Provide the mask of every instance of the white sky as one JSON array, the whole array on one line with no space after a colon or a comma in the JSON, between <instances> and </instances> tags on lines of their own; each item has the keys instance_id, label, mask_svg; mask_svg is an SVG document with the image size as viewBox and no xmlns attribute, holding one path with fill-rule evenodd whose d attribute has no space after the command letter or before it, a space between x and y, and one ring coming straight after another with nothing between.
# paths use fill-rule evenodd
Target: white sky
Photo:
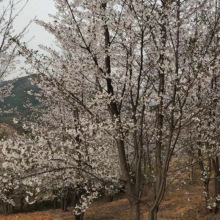
<instances>
[{"instance_id":1,"label":"white sky","mask_svg":"<svg viewBox=\"0 0 220 220\"><path fill-rule=\"evenodd\" d=\"M54 14L56 13L56 9L53 0L29 0L26 6L25 7L16 19L14 25L15 32L20 33L24 27L28 25L29 22L35 18L45 21L50 21L51 19L48 14ZM23 39L24 42L30 41L28 44L29 47L34 49L38 49L38 45L41 44L48 46L52 46L52 45L54 41L54 37L44 30L44 28L32 22L28 28L28 32L25 35ZM11 75L6 78L10 79L21 74L20 73L17 69L17 71ZM23 4L19 4L17 8L20 10L25 1L25 0L22 1ZM3 0L3 6L5 3L6 5L9 0ZM21 65L24 65L22 61Z\"/></svg>"},{"instance_id":2,"label":"white sky","mask_svg":"<svg viewBox=\"0 0 220 220\"><path fill-rule=\"evenodd\" d=\"M37 19L46 21L50 21L52 19L47 15L50 14L54 14L56 13L56 9L53 0L29 0L29 1L23 10L16 19L14 27L17 32L21 31L23 27L24 27L32 20L36 17ZM49 46L51 45L54 39L50 34L41 27L33 22L29 27L29 31L28 32L25 36L24 40L29 40L34 37L30 43L29 45L35 49L37 49L37 48L39 44L43 44Z\"/></svg>"}]
</instances>

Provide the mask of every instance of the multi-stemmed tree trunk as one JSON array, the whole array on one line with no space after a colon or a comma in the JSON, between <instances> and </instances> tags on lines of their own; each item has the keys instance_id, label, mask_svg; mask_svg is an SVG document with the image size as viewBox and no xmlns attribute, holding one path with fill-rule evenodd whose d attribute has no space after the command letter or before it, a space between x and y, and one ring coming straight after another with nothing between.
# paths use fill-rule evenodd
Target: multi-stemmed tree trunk
<instances>
[{"instance_id":1,"label":"multi-stemmed tree trunk","mask_svg":"<svg viewBox=\"0 0 220 220\"><path fill-rule=\"evenodd\" d=\"M140 220L140 203L141 199L140 194L141 196L142 189L140 188L142 180L141 181L142 171L142 146L139 146L138 153L136 160L135 169L136 170L135 174L135 178L136 178L134 183L132 183L132 179L130 174L130 170L128 164L129 163L126 156L124 137L123 129L121 126L121 114L119 106L114 98L108 106L111 117L113 121L117 120L116 129L116 133L120 134L116 142L118 150L119 159L123 180L125 187L125 192L127 195L131 208L131 212L132 220ZM111 75L111 58L108 54L110 45L110 34L109 29L107 23L104 26L104 35L105 49L106 57L105 55L106 83L107 91L110 96L114 97L115 92L112 84ZM102 6L105 12L108 3L103 3ZM139 98L137 96L137 101ZM142 58L143 60L143 55Z\"/></svg>"}]
</instances>

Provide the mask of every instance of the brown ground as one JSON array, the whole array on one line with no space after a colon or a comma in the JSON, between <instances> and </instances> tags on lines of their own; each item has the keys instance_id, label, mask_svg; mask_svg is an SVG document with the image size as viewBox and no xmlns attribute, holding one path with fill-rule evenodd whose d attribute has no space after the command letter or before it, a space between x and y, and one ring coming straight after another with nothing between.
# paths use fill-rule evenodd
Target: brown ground
<instances>
[{"instance_id":1,"label":"brown ground","mask_svg":"<svg viewBox=\"0 0 220 220\"><path fill-rule=\"evenodd\" d=\"M179 190L181 191L171 192L167 193L161 206L158 220L220 220L220 215L216 215L213 218L213 214L207 214L206 210L204 206L203 196L201 187L194 187L190 186L189 189ZM126 199L121 199L111 202L98 202L91 206L88 210L85 216L85 220L129 220L129 216L130 214L129 209L129 205ZM6 216L0 216L0 220L74 220L74 218L71 211L64 213L59 210L49 210L51 211L28 214L13 215L5 217ZM142 207L142 214L145 213L144 216L148 216L146 215L147 209L146 205Z\"/></svg>"},{"instance_id":2,"label":"brown ground","mask_svg":"<svg viewBox=\"0 0 220 220\"><path fill-rule=\"evenodd\" d=\"M42 213L38 212L40 213L35 212L37 213L25 214L14 215L6 216L0 216L0 220L53 220L52 216L50 214L46 213Z\"/></svg>"}]
</instances>

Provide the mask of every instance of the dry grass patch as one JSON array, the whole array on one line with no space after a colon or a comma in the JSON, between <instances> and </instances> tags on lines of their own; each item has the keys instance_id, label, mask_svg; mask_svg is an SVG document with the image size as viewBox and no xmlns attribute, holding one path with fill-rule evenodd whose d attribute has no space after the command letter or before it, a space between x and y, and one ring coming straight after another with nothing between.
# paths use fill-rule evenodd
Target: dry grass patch
<instances>
[{"instance_id":1,"label":"dry grass patch","mask_svg":"<svg viewBox=\"0 0 220 220\"><path fill-rule=\"evenodd\" d=\"M50 214L37 212L38 213L22 214L15 215L5 216L0 216L0 220L53 220L52 216Z\"/></svg>"},{"instance_id":2,"label":"dry grass patch","mask_svg":"<svg viewBox=\"0 0 220 220\"><path fill-rule=\"evenodd\" d=\"M129 220L130 216L130 213L129 204L127 199L121 199L119 200L102 204L95 204L90 207L86 213L85 218L85 220Z\"/></svg>"}]
</instances>

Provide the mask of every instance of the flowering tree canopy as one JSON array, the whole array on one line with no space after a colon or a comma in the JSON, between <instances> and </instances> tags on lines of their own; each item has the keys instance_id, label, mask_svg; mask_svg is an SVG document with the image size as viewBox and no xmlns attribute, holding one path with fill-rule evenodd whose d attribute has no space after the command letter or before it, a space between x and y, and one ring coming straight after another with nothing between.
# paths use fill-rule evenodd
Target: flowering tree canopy
<instances>
[{"instance_id":1,"label":"flowering tree canopy","mask_svg":"<svg viewBox=\"0 0 220 220\"><path fill-rule=\"evenodd\" d=\"M97 182L100 177L107 182L115 178L121 179L125 187L125 191L132 209L132 220L140 220L140 204L145 185L151 183L155 188L155 197L150 206L149 220L157 220L157 213L167 187L167 180L173 177L169 174L171 160L183 152L184 139L189 141L190 135L189 128L196 125L195 121L200 117L204 117L219 99L219 94L214 92L211 85L219 76L220 55L219 50L219 24L220 14L218 1L198 0L190 1L176 0L147 1L141 0L113 0L109 1L97 0L54 0L58 13L52 16L54 22L48 23L41 21L36 22L56 37L58 50L40 45L47 52L41 56L37 51L30 50L23 44L17 41L22 54L26 56L26 60L40 76L35 82L43 91L45 107L39 116L37 125L31 128L32 139L28 140L34 143L26 150L19 150L28 147L21 141L23 147L19 147L15 143L13 152L19 151L18 155L8 154L8 159L13 161L17 157L23 162L14 167L21 171L27 169L29 174L35 173L34 178L44 178L35 182L43 183L48 175L58 181L64 178L68 186L75 187L79 185L83 186L87 196L85 201L96 195L97 189L101 186ZM207 128L212 125L206 123L204 132L214 132ZM80 210L84 211L84 203L81 198L81 205ZM211 139L216 142L215 135ZM120 166L120 174L116 168Z\"/></svg>"}]
</instances>

